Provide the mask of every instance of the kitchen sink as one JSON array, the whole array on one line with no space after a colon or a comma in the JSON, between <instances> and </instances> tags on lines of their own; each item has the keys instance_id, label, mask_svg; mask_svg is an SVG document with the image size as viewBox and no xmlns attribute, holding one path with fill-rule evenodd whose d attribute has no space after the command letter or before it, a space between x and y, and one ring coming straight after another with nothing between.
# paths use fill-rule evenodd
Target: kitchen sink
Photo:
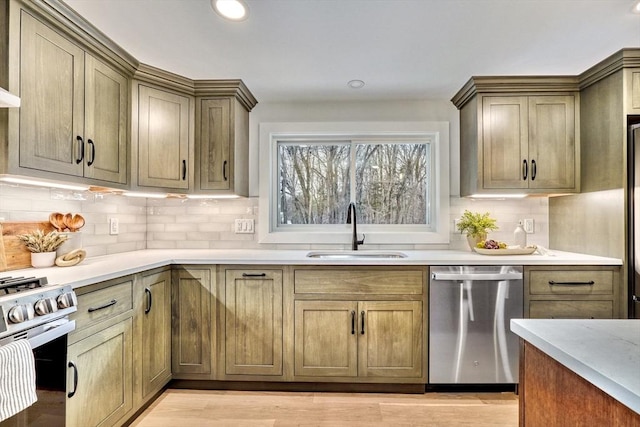
<instances>
[{"instance_id":1,"label":"kitchen sink","mask_svg":"<svg viewBox=\"0 0 640 427\"><path fill-rule=\"evenodd\" d=\"M402 252L392 251L342 251L339 250L335 251L317 251L309 252L306 256L310 258L327 259L388 259L405 258L408 256Z\"/></svg>"}]
</instances>

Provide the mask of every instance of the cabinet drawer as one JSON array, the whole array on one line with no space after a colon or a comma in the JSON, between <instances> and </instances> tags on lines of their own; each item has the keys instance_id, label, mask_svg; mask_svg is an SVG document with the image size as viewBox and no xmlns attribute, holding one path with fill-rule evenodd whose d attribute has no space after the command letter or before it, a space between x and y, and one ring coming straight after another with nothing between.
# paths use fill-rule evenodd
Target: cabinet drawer
<instances>
[{"instance_id":1,"label":"cabinet drawer","mask_svg":"<svg viewBox=\"0 0 640 427\"><path fill-rule=\"evenodd\" d=\"M529 318L536 318L559 319L587 319L591 318L598 319L606 319L613 318L613 301L530 301Z\"/></svg>"},{"instance_id":2,"label":"cabinet drawer","mask_svg":"<svg viewBox=\"0 0 640 427\"><path fill-rule=\"evenodd\" d=\"M419 295L423 293L423 270L378 270L374 269L360 270L345 270L311 269L309 270L296 270L294 274L294 290L296 294L306 293L319 294L392 294Z\"/></svg>"},{"instance_id":3,"label":"cabinet drawer","mask_svg":"<svg viewBox=\"0 0 640 427\"><path fill-rule=\"evenodd\" d=\"M614 275L612 270L534 270L529 273L529 295L609 295L613 294L613 277Z\"/></svg>"},{"instance_id":4,"label":"cabinet drawer","mask_svg":"<svg viewBox=\"0 0 640 427\"><path fill-rule=\"evenodd\" d=\"M84 329L125 312L133 309L133 300L132 296L133 288L133 279L104 288L79 295L78 296L78 311L72 314L71 318L76 320L76 332Z\"/></svg>"}]
</instances>

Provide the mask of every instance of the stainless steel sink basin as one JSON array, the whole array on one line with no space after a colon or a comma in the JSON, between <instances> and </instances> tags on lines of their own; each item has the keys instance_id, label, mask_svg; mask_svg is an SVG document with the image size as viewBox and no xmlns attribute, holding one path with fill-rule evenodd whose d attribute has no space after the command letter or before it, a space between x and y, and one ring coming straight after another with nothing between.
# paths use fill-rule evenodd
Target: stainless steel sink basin
<instances>
[{"instance_id":1,"label":"stainless steel sink basin","mask_svg":"<svg viewBox=\"0 0 640 427\"><path fill-rule=\"evenodd\" d=\"M405 258L408 256L402 252L392 251L343 251L338 250L334 251L317 251L309 252L306 256L310 258L327 259L390 259Z\"/></svg>"}]
</instances>

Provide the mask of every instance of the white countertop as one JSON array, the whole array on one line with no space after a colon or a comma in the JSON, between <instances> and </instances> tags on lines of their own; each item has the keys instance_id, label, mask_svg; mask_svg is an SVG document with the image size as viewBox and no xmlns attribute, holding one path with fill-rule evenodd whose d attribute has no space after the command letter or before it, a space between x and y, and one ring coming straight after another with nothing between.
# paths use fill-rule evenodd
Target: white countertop
<instances>
[{"instance_id":1,"label":"white countertop","mask_svg":"<svg viewBox=\"0 0 640 427\"><path fill-rule=\"evenodd\" d=\"M621 265L622 261L618 259L555 251L549 251L548 255L488 256L468 251L436 250L399 250L408 257L395 259L360 259L356 260L334 259L314 259L306 257L308 250L193 250L189 249L173 250L144 250L90 258L75 266L16 270L0 273L0 275L21 276L46 276L50 284L71 284L74 288L155 268L173 264L215 264L308 265L485 265Z\"/></svg>"},{"instance_id":2,"label":"white countertop","mask_svg":"<svg viewBox=\"0 0 640 427\"><path fill-rule=\"evenodd\" d=\"M563 365L634 411L640 414L640 320L628 319L598 320L574 320L514 319L510 321L512 331Z\"/></svg>"}]
</instances>

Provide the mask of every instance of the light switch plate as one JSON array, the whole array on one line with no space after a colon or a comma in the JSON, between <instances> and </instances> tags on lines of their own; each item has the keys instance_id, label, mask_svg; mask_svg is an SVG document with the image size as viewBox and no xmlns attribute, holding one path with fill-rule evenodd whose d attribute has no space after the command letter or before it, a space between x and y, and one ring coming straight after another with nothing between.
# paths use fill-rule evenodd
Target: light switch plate
<instances>
[{"instance_id":1,"label":"light switch plate","mask_svg":"<svg viewBox=\"0 0 640 427\"><path fill-rule=\"evenodd\" d=\"M109 234L112 235L118 235L119 233L119 222L118 218L109 218Z\"/></svg>"},{"instance_id":2,"label":"light switch plate","mask_svg":"<svg viewBox=\"0 0 640 427\"><path fill-rule=\"evenodd\" d=\"M254 220L252 219L236 219L235 222L235 233L238 234L253 234L254 232Z\"/></svg>"},{"instance_id":3,"label":"light switch plate","mask_svg":"<svg viewBox=\"0 0 640 427\"><path fill-rule=\"evenodd\" d=\"M524 219L523 222L523 227L526 233L529 234L533 234L534 232L534 219Z\"/></svg>"}]
</instances>

